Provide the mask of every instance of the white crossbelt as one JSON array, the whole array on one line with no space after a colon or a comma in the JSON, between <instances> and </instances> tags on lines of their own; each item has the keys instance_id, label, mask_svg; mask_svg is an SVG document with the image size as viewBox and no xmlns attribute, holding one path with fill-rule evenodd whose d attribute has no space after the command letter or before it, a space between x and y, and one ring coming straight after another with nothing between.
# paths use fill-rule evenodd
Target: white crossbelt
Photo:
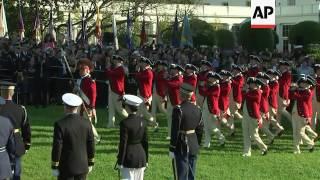
<instances>
[{"instance_id":1,"label":"white crossbelt","mask_svg":"<svg viewBox=\"0 0 320 180\"><path fill-rule=\"evenodd\" d=\"M0 153L5 152L6 152L6 147L0 147Z\"/></svg>"}]
</instances>

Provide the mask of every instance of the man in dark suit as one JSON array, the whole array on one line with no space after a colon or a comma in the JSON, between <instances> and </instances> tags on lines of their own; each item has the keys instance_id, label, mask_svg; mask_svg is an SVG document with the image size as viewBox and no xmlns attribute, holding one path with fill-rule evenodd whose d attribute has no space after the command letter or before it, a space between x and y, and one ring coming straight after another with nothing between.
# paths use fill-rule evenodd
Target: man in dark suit
<instances>
[{"instance_id":1,"label":"man in dark suit","mask_svg":"<svg viewBox=\"0 0 320 180\"><path fill-rule=\"evenodd\" d=\"M82 118L77 112L78 108L82 103L81 98L75 94L67 93L62 96L62 100L66 106L64 106L65 112L65 117L55 123L54 128L54 132L52 152L52 175L58 177L58 180L85 180L88 173L92 171L92 168L94 164L94 159L95 149L94 138L90 121Z\"/></svg>"},{"instance_id":2,"label":"man in dark suit","mask_svg":"<svg viewBox=\"0 0 320 180\"><path fill-rule=\"evenodd\" d=\"M199 151L201 141L203 132L203 125L201 109L191 102L191 98L194 92L194 87L188 84L184 83L180 88L180 92L181 104L177 106L173 109L172 118L171 138L169 152L169 156L173 159L173 163L174 173L175 179L182 180L188 179L191 180L195 179L195 175L197 155Z\"/></svg>"},{"instance_id":3,"label":"man in dark suit","mask_svg":"<svg viewBox=\"0 0 320 180\"><path fill-rule=\"evenodd\" d=\"M144 171L147 166L148 160L148 152L147 129L147 122L141 117L137 115L137 112L139 107L143 101L142 99L136 96L132 95L123 95L123 105L125 109L129 114L128 118L121 121L120 126L120 135L119 152L117 157L117 161L118 167L121 173L122 178L125 179L143 180Z\"/></svg>"}]
</instances>

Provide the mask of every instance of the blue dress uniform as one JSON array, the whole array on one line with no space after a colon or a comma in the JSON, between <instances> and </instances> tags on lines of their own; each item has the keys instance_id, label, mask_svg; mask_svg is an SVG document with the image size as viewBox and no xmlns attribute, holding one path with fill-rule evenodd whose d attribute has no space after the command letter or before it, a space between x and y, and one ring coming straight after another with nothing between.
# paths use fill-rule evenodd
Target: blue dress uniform
<instances>
[{"instance_id":1,"label":"blue dress uniform","mask_svg":"<svg viewBox=\"0 0 320 180\"><path fill-rule=\"evenodd\" d=\"M180 89L180 93L190 93L190 100L184 100L181 104L177 106L173 109L172 118L171 138L169 151L170 151L169 155L173 157L173 166L175 175L175 179L184 180L191 180L195 179L195 174L197 155L199 151L203 132L203 124L201 112L200 108L195 105L190 101L192 93L194 92L194 88L189 85L184 83Z\"/></svg>"},{"instance_id":2,"label":"blue dress uniform","mask_svg":"<svg viewBox=\"0 0 320 180\"><path fill-rule=\"evenodd\" d=\"M11 162L15 161L14 160L15 148L13 133L14 133L14 128L12 125L11 121L7 118L0 116L0 125L1 123L0 130L0 179L2 180L11 178L13 174L12 175Z\"/></svg>"}]
</instances>

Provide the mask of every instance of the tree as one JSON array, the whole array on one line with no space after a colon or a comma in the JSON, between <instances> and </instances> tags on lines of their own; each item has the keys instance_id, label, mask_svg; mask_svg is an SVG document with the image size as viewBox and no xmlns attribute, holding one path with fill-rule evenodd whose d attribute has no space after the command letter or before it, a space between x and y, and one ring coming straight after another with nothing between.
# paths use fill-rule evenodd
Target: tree
<instances>
[{"instance_id":1,"label":"tree","mask_svg":"<svg viewBox=\"0 0 320 180\"><path fill-rule=\"evenodd\" d=\"M290 31L289 32L289 39L291 44L299 45L303 45L305 48L308 44L312 44L319 43L320 41L320 24L316 22L312 21L303 21L291 27Z\"/></svg>"},{"instance_id":2,"label":"tree","mask_svg":"<svg viewBox=\"0 0 320 180\"><path fill-rule=\"evenodd\" d=\"M193 34L193 42L195 47L198 47L202 45L212 46L215 45L216 40L215 35L215 33L213 27L208 23L202 20L197 19L193 18L195 19L191 19L190 24L191 30Z\"/></svg>"},{"instance_id":3,"label":"tree","mask_svg":"<svg viewBox=\"0 0 320 180\"><path fill-rule=\"evenodd\" d=\"M217 46L220 48L225 49L231 49L233 48L235 43L234 36L232 32L228 30L221 29L221 30L216 31L217 42Z\"/></svg>"},{"instance_id":4,"label":"tree","mask_svg":"<svg viewBox=\"0 0 320 180\"><path fill-rule=\"evenodd\" d=\"M239 41L242 46L246 49L251 52L254 51L258 52L267 49L271 50L274 49L275 39L274 40L273 30L269 29L252 29L251 26L251 22L249 21L244 23L243 23L240 28L239 37Z\"/></svg>"}]
</instances>

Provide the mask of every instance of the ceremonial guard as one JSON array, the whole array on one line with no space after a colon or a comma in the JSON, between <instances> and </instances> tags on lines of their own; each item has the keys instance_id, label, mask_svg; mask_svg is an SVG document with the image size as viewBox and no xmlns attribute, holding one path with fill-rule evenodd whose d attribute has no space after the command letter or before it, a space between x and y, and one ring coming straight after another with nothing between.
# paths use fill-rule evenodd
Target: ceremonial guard
<instances>
[{"instance_id":1,"label":"ceremonial guard","mask_svg":"<svg viewBox=\"0 0 320 180\"><path fill-rule=\"evenodd\" d=\"M254 55L250 55L249 58L250 60L248 70L246 74L247 79L249 77L256 77L261 70L260 71L260 66L262 62L262 59L259 57Z\"/></svg>"},{"instance_id":2,"label":"ceremonial guard","mask_svg":"<svg viewBox=\"0 0 320 180\"><path fill-rule=\"evenodd\" d=\"M280 85L279 88L278 108L278 111L277 120L280 122L281 115L284 113L287 115L289 115L286 109L286 107L288 107L290 103L289 95L289 91L291 83L292 76L289 67L290 69L290 65L289 62L284 61L280 61L279 64L279 68L281 75L278 80Z\"/></svg>"},{"instance_id":3,"label":"ceremonial guard","mask_svg":"<svg viewBox=\"0 0 320 180\"><path fill-rule=\"evenodd\" d=\"M185 72L183 78L183 82L189 84L195 88L196 90L197 82L197 76L196 74L198 70L197 67L191 64L186 64L185 68ZM192 102L196 104L196 97L195 92L192 96L191 101Z\"/></svg>"},{"instance_id":4,"label":"ceremonial guard","mask_svg":"<svg viewBox=\"0 0 320 180\"><path fill-rule=\"evenodd\" d=\"M208 74L208 76L206 84L207 86L205 94L205 99L203 109L204 130L205 134L205 141L203 145L205 148L209 148L211 143L211 137L212 131L218 139L220 147L221 145L222 147L225 143L225 138L219 128L219 120L220 116L219 101L220 92L221 92L219 83L222 79L222 77L217 73L210 71Z\"/></svg>"},{"instance_id":5,"label":"ceremonial guard","mask_svg":"<svg viewBox=\"0 0 320 180\"><path fill-rule=\"evenodd\" d=\"M232 75L233 75L231 86L232 86L232 90L231 92L232 96L231 96L232 98L230 106L231 114L233 115L233 119L234 118L242 119L243 118L241 114L240 115L240 111L243 99L242 95L242 91L244 84L245 78L244 80L243 72L243 68L237 65L233 64L232 67Z\"/></svg>"},{"instance_id":6,"label":"ceremonial guard","mask_svg":"<svg viewBox=\"0 0 320 180\"><path fill-rule=\"evenodd\" d=\"M310 125L312 125L312 120L311 122L312 114L312 107L309 105L312 104L312 92L311 88L315 85L313 81L307 77L303 76L297 81L298 87L294 84L291 88L292 94L292 99L296 100L296 104L295 102L292 112L292 118L293 136L294 154L299 154L301 153L300 148L301 141L308 146L309 151L313 153L314 147L315 145L314 140L317 136L317 134L311 130ZM309 136L306 135L306 129L308 132Z\"/></svg>"},{"instance_id":7,"label":"ceremonial guard","mask_svg":"<svg viewBox=\"0 0 320 180\"><path fill-rule=\"evenodd\" d=\"M315 79L315 84L316 82L315 90L313 98L313 114L312 121L313 119L312 125L314 130L319 131L319 127L320 113L320 64L316 64L314 65Z\"/></svg>"},{"instance_id":8,"label":"ceremonial guard","mask_svg":"<svg viewBox=\"0 0 320 180\"><path fill-rule=\"evenodd\" d=\"M166 62L161 61L157 61L155 65L156 67L154 71L154 85L155 87L153 91L152 110L152 114L156 122L156 113L158 109L161 113L167 114L166 113L166 103L167 99L166 94L167 89L166 84L167 81L166 78L168 75L167 69L166 69L168 65Z\"/></svg>"},{"instance_id":9,"label":"ceremonial guard","mask_svg":"<svg viewBox=\"0 0 320 180\"><path fill-rule=\"evenodd\" d=\"M149 124L153 126L154 128L158 128L158 124L154 119L151 113L150 114L152 100L153 72L151 66L153 63L148 58L144 57L141 56L137 67L137 72L135 76L137 80L139 88L139 91L138 96L142 98L144 102L140 107L139 105L139 114L144 116L142 117L147 120Z\"/></svg>"},{"instance_id":10,"label":"ceremonial guard","mask_svg":"<svg viewBox=\"0 0 320 180\"><path fill-rule=\"evenodd\" d=\"M262 156L267 154L267 147L263 142L260 137L258 131L258 129L262 127L262 121L260 111L261 93L260 86L264 84L260 81L260 80L253 77L251 77L247 79L247 84L245 88L244 89L244 99L245 101L243 109L243 115L242 126L244 145L244 150L243 157L250 157L251 155L251 140L253 140L258 146L261 151Z\"/></svg>"},{"instance_id":11,"label":"ceremonial guard","mask_svg":"<svg viewBox=\"0 0 320 180\"><path fill-rule=\"evenodd\" d=\"M196 165L197 155L199 152L202 137L203 129L203 125L201 109L191 102L191 97L194 92L194 88L189 84L183 83L180 89L181 105L175 107L172 114L172 119L171 138L169 151L169 155L173 162L173 166L175 179L182 180L194 180L196 173Z\"/></svg>"},{"instance_id":12,"label":"ceremonial guard","mask_svg":"<svg viewBox=\"0 0 320 180\"><path fill-rule=\"evenodd\" d=\"M121 117L122 118L126 118L128 115L126 111L122 108L121 101L122 97L125 93L124 89L125 75L125 70L123 66L123 63L124 59L120 56L113 56L112 59L112 67L110 62L107 62L106 69L106 76L109 81L109 90L108 111L108 127L110 128L115 126L115 113L117 112Z\"/></svg>"},{"instance_id":13,"label":"ceremonial guard","mask_svg":"<svg viewBox=\"0 0 320 180\"><path fill-rule=\"evenodd\" d=\"M121 179L134 180L143 180L144 176L144 171L148 164L148 149L147 128L147 124L145 120L141 117L137 115L138 108L143 102L142 98L132 95L124 95L122 103L129 116L125 119L120 122L120 136L119 149L117 159L117 167L120 172Z\"/></svg>"},{"instance_id":14,"label":"ceremonial guard","mask_svg":"<svg viewBox=\"0 0 320 180\"><path fill-rule=\"evenodd\" d=\"M25 107L14 103L12 98L14 94L15 87L15 83L5 82L0 82L1 96L6 100L6 104L2 105L0 109L0 116L3 116L9 118L14 128L15 151L15 155L14 168L13 167L14 173L13 180L19 180L21 175L22 169L22 156L30 149L31 143L31 130L28 117L27 112Z\"/></svg>"},{"instance_id":15,"label":"ceremonial guard","mask_svg":"<svg viewBox=\"0 0 320 180\"><path fill-rule=\"evenodd\" d=\"M180 102L179 89L183 82L183 76L180 74L185 70L180 66L175 64L171 64L169 68L170 72L169 76L167 80L167 90L168 96L167 111L168 131L168 135L167 139L170 139L171 135L171 131L172 116L172 112L174 107L180 104L181 100Z\"/></svg>"},{"instance_id":16,"label":"ceremonial guard","mask_svg":"<svg viewBox=\"0 0 320 180\"><path fill-rule=\"evenodd\" d=\"M52 175L55 176L59 180L67 180L71 179L76 180L85 180L88 173L91 172L94 164L95 147L94 140L94 136L92 131L92 127L90 121L84 119L77 113L79 106L81 106L83 102L81 98L75 94L67 93L62 96L62 100L64 104L64 108L65 116L61 119L55 122L54 127L52 150L51 159L52 157Z\"/></svg>"},{"instance_id":17,"label":"ceremonial guard","mask_svg":"<svg viewBox=\"0 0 320 180\"><path fill-rule=\"evenodd\" d=\"M206 89L206 85L208 72L212 70L212 66L210 62L203 60L202 60L200 64L200 67L198 77L198 90L196 94L196 98L197 102L196 104L201 108L204 102L205 95Z\"/></svg>"}]
</instances>

